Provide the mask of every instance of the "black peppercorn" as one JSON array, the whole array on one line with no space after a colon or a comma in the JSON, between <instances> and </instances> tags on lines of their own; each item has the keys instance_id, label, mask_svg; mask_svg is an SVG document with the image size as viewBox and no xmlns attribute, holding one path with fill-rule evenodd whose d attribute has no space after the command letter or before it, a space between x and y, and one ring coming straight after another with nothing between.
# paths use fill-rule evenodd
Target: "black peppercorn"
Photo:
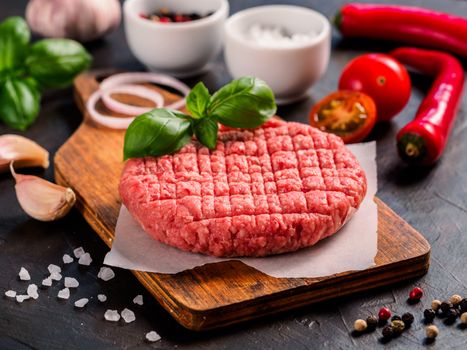
<instances>
[{"instance_id":1,"label":"black peppercorn","mask_svg":"<svg viewBox=\"0 0 467 350\"><path fill-rule=\"evenodd\" d=\"M402 319L399 315L394 315L393 317L392 315L391 321L399 320L403 320Z\"/></svg>"},{"instance_id":2,"label":"black peppercorn","mask_svg":"<svg viewBox=\"0 0 467 350\"><path fill-rule=\"evenodd\" d=\"M459 307L462 313L467 312L467 298L464 298L464 300L463 298L459 304Z\"/></svg>"},{"instance_id":3,"label":"black peppercorn","mask_svg":"<svg viewBox=\"0 0 467 350\"><path fill-rule=\"evenodd\" d=\"M367 329L368 331L372 331L375 330L378 324L378 318L376 316L372 315L371 315L366 318L367 325Z\"/></svg>"},{"instance_id":4,"label":"black peppercorn","mask_svg":"<svg viewBox=\"0 0 467 350\"><path fill-rule=\"evenodd\" d=\"M407 312L402 315L402 320L408 328L414 321L414 316L410 313Z\"/></svg>"},{"instance_id":5,"label":"black peppercorn","mask_svg":"<svg viewBox=\"0 0 467 350\"><path fill-rule=\"evenodd\" d=\"M434 310L430 309L425 309L423 314L426 322L432 322L434 319L436 315L436 312Z\"/></svg>"},{"instance_id":6,"label":"black peppercorn","mask_svg":"<svg viewBox=\"0 0 467 350\"><path fill-rule=\"evenodd\" d=\"M448 310L453 308L453 304L449 302L443 301L440 306L441 311L444 313L446 313Z\"/></svg>"},{"instance_id":7,"label":"black peppercorn","mask_svg":"<svg viewBox=\"0 0 467 350\"><path fill-rule=\"evenodd\" d=\"M393 337L394 333L392 327L390 326L385 326L382 330L382 334L385 339L389 339Z\"/></svg>"},{"instance_id":8,"label":"black peppercorn","mask_svg":"<svg viewBox=\"0 0 467 350\"><path fill-rule=\"evenodd\" d=\"M457 311L454 309L449 309L446 313L445 311L446 321L448 323L454 323L458 316L459 316Z\"/></svg>"}]
</instances>

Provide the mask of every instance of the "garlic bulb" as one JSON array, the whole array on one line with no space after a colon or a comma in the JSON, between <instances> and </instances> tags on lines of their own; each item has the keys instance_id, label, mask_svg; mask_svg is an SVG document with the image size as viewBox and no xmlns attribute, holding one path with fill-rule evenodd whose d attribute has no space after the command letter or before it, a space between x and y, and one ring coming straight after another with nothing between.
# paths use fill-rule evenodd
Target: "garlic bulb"
<instances>
[{"instance_id":1,"label":"garlic bulb","mask_svg":"<svg viewBox=\"0 0 467 350\"><path fill-rule=\"evenodd\" d=\"M30 216L41 221L52 221L63 217L68 213L75 203L76 197L72 189L60 186L47 181L36 176L16 174L13 165L13 161L10 164L10 170L16 182L15 188L18 201L23 210Z\"/></svg>"},{"instance_id":2,"label":"garlic bulb","mask_svg":"<svg viewBox=\"0 0 467 350\"><path fill-rule=\"evenodd\" d=\"M121 16L121 8L118 0L31 0L28 4L26 11L26 18L31 30L45 37L64 38L69 38L84 42L90 41L98 38L113 30L120 24Z\"/></svg>"},{"instance_id":3,"label":"garlic bulb","mask_svg":"<svg viewBox=\"0 0 467 350\"><path fill-rule=\"evenodd\" d=\"M39 166L47 169L49 165L49 153L39 145L33 141L18 135L6 134L0 136L0 173L7 171L9 166L10 162L15 161L15 165L17 168L26 167L34 167Z\"/></svg>"}]
</instances>

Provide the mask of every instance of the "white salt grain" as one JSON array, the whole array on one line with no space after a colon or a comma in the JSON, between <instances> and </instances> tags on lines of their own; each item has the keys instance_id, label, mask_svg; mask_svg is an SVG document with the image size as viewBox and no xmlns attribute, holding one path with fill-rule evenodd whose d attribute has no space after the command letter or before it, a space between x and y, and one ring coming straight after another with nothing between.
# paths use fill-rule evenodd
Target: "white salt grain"
<instances>
[{"instance_id":1,"label":"white salt grain","mask_svg":"<svg viewBox=\"0 0 467 350\"><path fill-rule=\"evenodd\" d=\"M59 273L55 272L53 273L48 277L51 279L56 281L60 281L62 279L62 275Z\"/></svg>"},{"instance_id":2,"label":"white salt grain","mask_svg":"<svg viewBox=\"0 0 467 350\"><path fill-rule=\"evenodd\" d=\"M64 286L67 288L77 288L79 286L79 282L74 278L70 277L65 277L64 282Z\"/></svg>"},{"instance_id":3,"label":"white salt grain","mask_svg":"<svg viewBox=\"0 0 467 350\"><path fill-rule=\"evenodd\" d=\"M69 299L70 295L70 290L67 288L63 288L65 289L60 290L58 293L57 297L61 299Z\"/></svg>"},{"instance_id":4,"label":"white salt grain","mask_svg":"<svg viewBox=\"0 0 467 350\"><path fill-rule=\"evenodd\" d=\"M38 288L36 284L30 284L27 289L27 295L34 299L38 299L39 295L38 292Z\"/></svg>"},{"instance_id":5,"label":"white salt grain","mask_svg":"<svg viewBox=\"0 0 467 350\"><path fill-rule=\"evenodd\" d=\"M104 315L105 320L113 322L116 322L120 320L120 316L117 310L107 310Z\"/></svg>"},{"instance_id":6,"label":"white salt grain","mask_svg":"<svg viewBox=\"0 0 467 350\"><path fill-rule=\"evenodd\" d=\"M161 338L155 331L151 331L146 334L146 339L150 342L155 342L161 339Z\"/></svg>"},{"instance_id":7,"label":"white salt grain","mask_svg":"<svg viewBox=\"0 0 467 350\"><path fill-rule=\"evenodd\" d=\"M31 297L28 295L16 295L16 300L18 303L22 303L25 300L27 300Z\"/></svg>"},{"instance_id":8,"label":"white salt grain","mask_svg":"<svg viewBox=\"0 0 467 350\"><path fill-rule=\"evenodd\" d=\"M107 299L106 295L104 294L99 294L97 297L100 302L105 302Z\"/></svg>"},{"instance_id":9,"label":"white salt grain","mask_svg":"<svg viewBox=\"0 0 467 350\"><path fill-rule=\"evenodd\" d=\"M73 262L74 260L70 255L66 254L64 254L62 259L65 264L69 264Z\"/></svg>"},{"instance_id":10,"label":"white salt grain","mask_svg":"<svg viewBox=\"0 0 467 350\"><path fill-rule=\"evenodd\" d=\"M133 303L139 305L143 305L143 297L142 295L138 295L133 299Z\"/></svg>"},{"instance_id":11,"label":"white salt grain","mask_svg":"<svg viewBox=\"0 0 467 350\"><path fill-rule=\"evenodd\" d=\"M48 269L49 273L52 274L57 274L61 273L61 268L58 266L54 264L49 264Z\"/></svg>"},{"instance_id":12,"label":"white salt grain","mask_svg":"<svg viewBox=\"0 0 467 350\"><path fill-rule=\"evenodd\" d=\"M21 279L19 280L28 281L31 279L29 272L23 267L22 266L19 273L19 277Z\"/></svg>"},{"instance_id":13,"label":"white salt grain","mask_svg":"<svg viewBox=\"0 0 467 350\"><path fill-rule=\"evenodd\" d=\"M83 298L78 300L74 303L75 307L81 308L85 306L89 301L89 299L87 298Z\"/></svg>"},{"instance_id":14,"label":"white salt grain","mask_svg":"<svg viewBox=\"0 0 467 350\"><path fill-rule=\"evenodd\" d=\"M52 284L52 279L50 275L49 277L48 277L42 281L42 286L50 287Z\"/></svg>"},{"instance_id":15,"label":"white salt grain","mask_svg":"<svg viewBox=\"0 0 467 350\"><path fill-rule=\"evenodd\" d=\"M81 265L89 266L91 264L92 260L92 259L89 253L83 253L79 258L78 263Z\"/></svg>"},{"instance_id":16,"label":"white salt grain","mask_svg":"<svg viewBox=\"0 0 467 350\"><path fill-rule=\"evenodd\" d=\"M75 248L73 252L75 257L79 259L85 252L83 248L81 247Z\"/></svg>"},{"instance_id":17,"label":"white salt grain","mask_svg":"<svg viewBox=\"0 0 467 350\"><path fill-rule=\"evenodd\" d=\"M101 268L97 276L99 278L105 281L109 281L111 279L115 277L115 274L112 269L111 269L107 267L101 267Z\"/></svg>"},{"instance_id":18,"label":"white salt grain","mask_svg":"<svg viewBox=\"0 0 467 350\"><path fill-rule=\"evenodd\" d=\"M15 292L17 291L9 290L5 292L5 296L12 298L15 298L17 293Z\"/></svg>"},{"instance_id":19,"label":"white salt grain","mask_svg":"<svg viewBox=\"0 0 467 350\"><path fill-rule=\"evenodd\" d=\"M134 312L127 308L125 308L121 313L121 315L123 319L126 323L130 323L134 321L135 321L136 318Z\"/></svg>"},{"instance_id":20,"label":"white salt grain","mask_svg":"<svg viewBox=\"0 0 467 350\"><path fill-rule=\"evenodd\" d=\"M315 32L303 33L288 33L284 28L276 26L267 26L256 24L249 28L247 33L248 39L253 41L260 46L265 47L290 47L298 45L309 42L317 35Z\"/></svg>"}]
</instances>

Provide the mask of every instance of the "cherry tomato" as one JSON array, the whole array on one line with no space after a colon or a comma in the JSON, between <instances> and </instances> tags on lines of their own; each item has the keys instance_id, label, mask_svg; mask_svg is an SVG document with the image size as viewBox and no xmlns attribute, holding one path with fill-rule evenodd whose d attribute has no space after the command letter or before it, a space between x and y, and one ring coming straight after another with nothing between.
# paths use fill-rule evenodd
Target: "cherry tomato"
<instances>
[{"instance_id":1,"label":"cherry tomato","mask_svg":"<svg viewBox=\"0 0 467 350\"><path fill-rule=\"evenodd\" d=\"M341 137L345 143L353 143L362 141L372 130L376 122L376 107L374 102L371 97L363 93L355 91L337 91L327 96L315 105L310 114L310 125L311 125L323 131L335 134Z\"/></svg>"},{"instance_id":2,"label":"cherry tomato","mask_svg":"<svg viewBox=\"0 0 467 350\"><path fill-rule=\"evenodd\" d=\"M339 82L339 90L348 90L361 91L372 97L376 105L378 113L377 117L378 121L385 121L389 120L402 110L410 98L411 86L410 78L406 69L396 60L388 55L374 53L360 56L349 62L343 69Z\"/></svg>"}]
</instances>

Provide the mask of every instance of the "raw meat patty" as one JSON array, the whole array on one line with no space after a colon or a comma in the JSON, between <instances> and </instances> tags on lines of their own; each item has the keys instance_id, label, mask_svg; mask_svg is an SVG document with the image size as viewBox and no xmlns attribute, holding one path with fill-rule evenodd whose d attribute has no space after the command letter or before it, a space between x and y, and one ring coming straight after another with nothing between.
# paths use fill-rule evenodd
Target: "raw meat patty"
<instances>
[{"instance_id":1,"label":"raw meat patty","mask_svg":"<svg viewBox=\"0 0 467 350\"><path fill-rule=\"evenodd\" d=\"M217 147L213 152L196 142L191 143L172 155L131 159L124 168L119 189L123 203L132 215L152 237L162 242L184 250L222 257L243 256L263 256L293 251L312 245L338 231L360 204L366 192L366 178L364 172L353 155L344 145L340 138L320 131L305 124L273 120L254 130L224 129L220 131Z\"/></svg>"}]
</instances>

